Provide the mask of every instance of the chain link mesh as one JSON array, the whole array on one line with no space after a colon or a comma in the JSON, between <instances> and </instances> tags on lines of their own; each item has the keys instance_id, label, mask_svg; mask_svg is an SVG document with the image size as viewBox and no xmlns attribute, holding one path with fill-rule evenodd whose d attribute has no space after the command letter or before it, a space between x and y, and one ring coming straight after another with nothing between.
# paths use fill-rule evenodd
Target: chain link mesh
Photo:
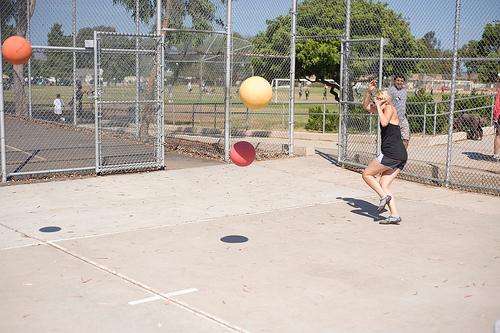
<instances>
[{"instance_id":1,"label":"chain link mesh","mask_svg":"<svg viewBox=\"0 0 500 333\"><path fill-rule=\"evenodd\" d=\"M452 82L453 56L453 39L456 1L434 2L390 1L386 4L359 0L351 2L351 38L382 37L388 40L383 53L383 88L390 87L396 74L405 77L407 93L406 112L411 134L408 150L409 159L402 177L438 184L495 194L500 194L500 164L493 154L495 135L492 117L500 64L498 32L500 28L498 12L486 7L478 8L473 1L461 0L461 15L457 23L461 33L458 45L457 73L456 80ZM353 141L348 128L346 138L346 161L366 165L370 159L354 155L354 162L349 154L350 150L358 151L358 144ZM359 72L359 63L355 61L346 61L346 69L350 76ZM350 126L355 113L351 106L344 119ZM358 126L363 134L368 136L373 130L357 121ZM454 107L450 114L450 101L452 97L452 84L455 84ZM373 152L373 136L367 145L362 148ZM371 68L360 70L367 78L374 72ZM355 90L358 83L351 80L346 88ZM443 13L438 20L433 19L433 13Z\"/></svg>"},{"instance_id":2,"label":"chain link mesh","mask_svg":"<svg viewBox=\"0 0 500 333\"><path fill-rule=\"evenodd\" d=\"M99 172L103 170L109 171L136 169L148 167L160 167L163 156L163 146L160 135L163 131L162 89L162 41L161 37L129 35L102 32L96 35L97 49L97 65L98 81L96 93L98 97L96 104L98 109L97 134Z\"/></svg>"},{"instance_id":3,"label":"chain link mesh","mask_svg":"<svg viewBox=\"0 0 500 333\"><path fill-rule=\"evenodd\" d=\"M224 35L216 33L194 32L181 32L169 32L166 45L166 86L165 93L166 107L167 143L178 145L182 149L193 149L199 154L220 158L224 157L224 121L225 117L224 108L225 47L226 39Z\"/></svg>"},{"instance_id":4,"label":"chain link mesh","mask_svg":"<svg viewBox=\"0 0 500 333\"><path fill-rule=\"evenodd\" d=\"M273 35L267 31L258 33L256 36L252 36L248 28L249 22L243 15L235 23L232 60L232 75L231 116L230 120L232 143L242 140L250 141L255 147L258 159L282 156L289 153L289 132L290 106L289 102L290 70L290 19L289 12L284 12L274 20L285 25ZM247 78L254 75L264 77L273 87L273 94L271 102L264 108L257 110L251 110L245 107L239 98L238 89L241 83ZM275 83L280 79L287 81L284 89L278 89ZM273 47L269 48L269 43L273 43ZM288 1L279 1L284 4ZM277 40L273 42L269 38Z\"/></svg>"},{"instance_id":5,"label":"chain link mesh","mask_svg":"<svg viewBox=\"0 0 500 333\"><path fill-rule=\"evenodd\" d=\"M359 102L368 81L379 76L380 48L376 41L350 43L345 61L344 108L340 118L341 40L384 39L381 87L390 87L396 74L405 76L408 94L406 113L410 127L409 159L404 177L494 194L500 193L500 164L492 155L496 133L493 116L494 99L500 70L499 15L488 3L481 7L471 0L460 0L459 36L456 80L452 81L453 59L453 40L456 0L440 1L299 0L296 16L296 82L290 83L291 0L281 0L263 5L256 2L233 1L230 104L230 143L240 140L251 141L257 148L259 158L288 154L290 141L290 89L294 89L294 132L304 136L311 132L335 133L345 126L338 139L346 162L364 166L377 152L377 120L360 109ZM34 46L34 54L28 64L15 66L3 62L2 74L6 135L7 174L11 175L49 170L91 169L95 163L94 59L92 49L85 49L85 41L93 39L94 30L142 35L156 32L156 0L52 0L48 1L8 0L0 2L2 41L14 34L28 37ZM160 24L165 36L164 96L166 144L168 148L194 150L199 154L220 158L224 156L227 2L216 0L190 1L162 1ZM148 109L147 78L154 66L150 55L131 52L124 55L102 54L108 64L103 67L101 101L122 100L103 114L104 132L137 136ZM261 75L273 84L273 102L259 111L247 110L238 99L238 86L244 79L253 75ZM135 49L136 40L116 38L116 48ZM64 104L61 116L54 112L54 100L59 93ZM152 120L147 133L158 139L160 126ZM153 142L150 156L157 156L158 146ZM351 23L348 36L346 22ZM147 43L137 47L148 48Z\"/></svg>"},{"instance_id":6,"label":"chain link mesh","mask_svg":"<svg viewBox=\"0 0 500 333\"><path fill-rule=\"evenodd\" d=\"M376 156L378 144L378 133L377 116L373 114L367 113L361 105L364 93L368 85L371 80L378 80L379 76L380 58L380 40L366 40L358 41L354 39L343 42L343 48L346 55L345 60L346 72L348 75L344 78L347 100L342 103L344 110L342 120L345 129L342 134L343 138L340 147L343 151L341 155L343 163L365 164Z\"/></svg>"}]
</instances>

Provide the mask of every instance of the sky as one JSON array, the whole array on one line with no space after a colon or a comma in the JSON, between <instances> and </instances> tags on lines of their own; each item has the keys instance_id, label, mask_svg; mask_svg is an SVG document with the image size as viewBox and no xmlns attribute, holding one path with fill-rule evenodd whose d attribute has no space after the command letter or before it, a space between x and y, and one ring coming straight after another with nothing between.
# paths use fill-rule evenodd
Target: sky
<instances>
[{"instance_id":1,"label":"sky","mask_svg":"<svg viewBox=\"0 0 500 333\"><path fill-rule=\"evenodd\" d=\"M410 22L412 33L417 37L422 37L427 31L435 31L444 48L451 48L453 40L452 35L454 22L455 0L384 0L388 5ZM289 13L291 0L234 0L233 5L234 30L245 35L252 35L266 28L266 20ZM77 0L77 12L78 20L77 29L87 26L106 25L115 25L118 31L132 33L135 26L130 14L121 5L113 5L113 0ZM71 33L71 19L72 15L71 0L45 0L36 2L35 14L31 23L31 38L34 45L46 45L46 35L53 23L61 23L66 34ZM500 21L500 7L499 0L462 0L462 21L460 35L460 46L472 39L480 39L484 25L489 22ZM141 24L142 33L151 31L151 24ZM218 11L219 17L224 17L224 11L221 6Z\"/></svg>"}]
</instances>

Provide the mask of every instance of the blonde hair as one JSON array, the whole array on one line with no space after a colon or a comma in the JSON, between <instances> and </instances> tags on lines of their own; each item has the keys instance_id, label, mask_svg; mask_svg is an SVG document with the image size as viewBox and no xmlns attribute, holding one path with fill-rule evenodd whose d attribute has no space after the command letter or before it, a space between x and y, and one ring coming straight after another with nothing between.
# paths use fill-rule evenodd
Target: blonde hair
<instances>
[{"instance_id":1,"label":"blonde hair","mask_svg":"<svg viewBox=\"0 0 500 333\"><path fill-rule=\"evenodd\" d=\"M377 97L389 103L392 103L392 99L388 91L386 90L378 90L376 94L376 98Z\"/></svg>"}]
</instances>

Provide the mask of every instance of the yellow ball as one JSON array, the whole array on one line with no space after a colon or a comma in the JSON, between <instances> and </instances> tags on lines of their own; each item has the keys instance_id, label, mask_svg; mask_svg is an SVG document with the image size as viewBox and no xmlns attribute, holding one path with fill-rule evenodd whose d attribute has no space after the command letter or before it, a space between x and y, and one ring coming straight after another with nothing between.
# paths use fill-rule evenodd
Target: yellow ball
<instances>
[{"instance_id":1,"label":"yellow ball","mask_svg":"<svg viewBox=\"0 0 500 333\"><path fill-rule=\"evenodd\" d=\"M243 81L239 89L239 94L240 98L247 108L255 110L260 109L266 106L271 101L272 97L272 88L268 81L262 77L258 76L253 76Z\"/></svg>"}]
</instances>

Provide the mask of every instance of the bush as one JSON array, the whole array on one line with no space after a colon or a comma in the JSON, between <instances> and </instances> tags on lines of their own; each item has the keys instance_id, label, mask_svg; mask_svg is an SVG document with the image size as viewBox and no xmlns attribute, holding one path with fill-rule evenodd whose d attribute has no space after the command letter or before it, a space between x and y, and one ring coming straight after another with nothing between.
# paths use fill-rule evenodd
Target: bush
<instances>
[{"instance_id":1,"label":"bush","mask_svg":"<svg viewBox=\"0 0 500 333\"><path fill-rule=\"evenodd\" d=\"M323 106L315 106L308 109L308 120L304 128L309 131L322 131L323 127ZM325 114L325 132L335 132L338 130L339 122L339 114L332 112L326 107Z\"/></svg>"},{"instance_id":2,"label":"bush","mask_svg":"<svg viewBox=\"0 0 500 333\"><path fill-rule=\"evenodd\" d=\"M424 124L424 114L428 115L434 113L433 97L430 93L422 92L417 92L417 94L412 95L408 96L407 101L407 108L406 112L410 127L410 133L422 133ZM426 117L426 133L432 133L434 124L434 117ZM440 123L438 120L438 124Z\"/></svg>"},{"instance_id":3,"label":"bush","mask_svg":"<svg viewBox=\"0 0 500 333\"><path fill-rule=\"evenodd\" d=\"M408 96L407 103L407 115L410 127L412 133L423 133L424 118L423 115L426 114L427 116L425 120L426 126L426 134L433 134L434 128L434 122L436 119L436 134L446 134L448 130L449 104L450 95L442 95L442 102L437 103L437 117L433 118L435 103L432 94L421 91L413 95ZM472 94L457 94L455 104L455 118L459 117L462 113L456 111L474 109L491 105L492 101L492 97L488 95L479 95L473 92ZM487 123L491 113L491 108L487 107L479 110L466 111L466 113L480 119L483 124ZM472 130L471 128L462 129L468 132Z\"/></svg>"},{"instance_id":4,"label":"bush","mask_svg":"<svg viewBox=\"0 0 500 333\"><path fill-rule=\"evenodd\" d=\"M472 114L480 116L482 118L490 119L491 115L492 109L485 106L491 105L494 103L492 95L477 94L475 91L470 94L456 94L455 101L455 111L475 109L477 108L486 107L478 110L467 111L468 114ZM449 101L451 95L443 95L443 100Z\"/></svg>"}]
</instances>

